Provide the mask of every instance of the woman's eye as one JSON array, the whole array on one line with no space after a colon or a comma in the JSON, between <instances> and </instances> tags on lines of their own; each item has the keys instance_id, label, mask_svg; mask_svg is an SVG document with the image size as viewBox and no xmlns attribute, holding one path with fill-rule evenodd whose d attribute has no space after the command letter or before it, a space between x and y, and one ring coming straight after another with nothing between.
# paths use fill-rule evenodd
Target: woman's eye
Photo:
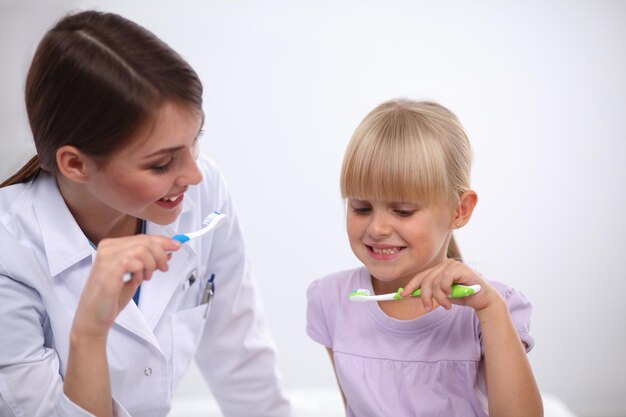
<instances>
[{"instance_id":1,"label":"woman's eye","mask_svg":"<svg viewBox=\"0 0 626 417\"><path fill-rule=\"evenodd\" d=\"M200 142L199 144L200 139L203 134L203 131L201 130L194 140L191 147L191 151L192 157L196 160L198 159L200 152Z\"/></svg>"},{"instance_id":2,"label":"woman's eye","mask_svg":"<svg viewBox=\"0 0 626 417\"><path fill-rule=\"evenodd\" d=\"M174 157L172 157L167 163L159 165L153 166L152 165L151 169L158 173L165 173L167 172L173 167L174 163Z\"/></svg>"}]
</instances>

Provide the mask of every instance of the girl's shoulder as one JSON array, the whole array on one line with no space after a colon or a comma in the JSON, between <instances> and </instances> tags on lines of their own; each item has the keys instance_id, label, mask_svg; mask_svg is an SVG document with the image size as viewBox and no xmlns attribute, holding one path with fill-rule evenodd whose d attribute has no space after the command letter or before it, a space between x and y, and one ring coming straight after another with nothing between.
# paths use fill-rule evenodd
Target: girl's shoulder
<instances>
[{"instance_id":1,"label":"girl's shoulder","mask_svg":"<svg viewBox=\"0 0 626 417\"><path fill-rule=\"evenodd\" d=\"M359 287L363 281L368 275L367 270L363 267L346 270L338 271L312 281L307 292L308 298L319 297L334 299L344 297L348 297L351 291Z\"/></svg>"},{"instance_id":2,"label":"girl's shoulder","mask_svg":"<svg viewBox=\"0 0 626 417\"><path fill-rule=\"evenodd\" d=\"M531 302L527 296L520 290L498 281L487 280L489 284L495 288L503 297L507 304L512 322L525 346L527 352L531 350L534 346L534 339L530 334L530 324L533 307Z\"/></svg>"},{"instance_id":3,"label":"girl's shoulder","mask_svg":"<svg viewBox=\"0 0 626 417\"><path fill-rule=\"evenodd\" d=\"M511 307L511 303L516 303L527 304L530 309L532 305L530 301L522 291L516 288L499 281L487 280L489 284L497 290L504 298Z\"/></svg>"}]
</instances>

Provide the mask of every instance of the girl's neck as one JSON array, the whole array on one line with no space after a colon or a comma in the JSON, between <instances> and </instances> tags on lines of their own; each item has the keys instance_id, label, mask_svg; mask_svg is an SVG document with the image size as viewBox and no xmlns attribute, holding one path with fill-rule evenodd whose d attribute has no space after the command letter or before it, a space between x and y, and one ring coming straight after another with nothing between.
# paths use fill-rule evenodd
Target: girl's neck
<instances>
[{"instance_id":1,"label":"girl's neck","mask_svg":"<svg viewBox=\"0 0 626 417\"><path fill-rule=\"evenodd\" d=\"M424 310L422 302L418 296L414 298L409 298L400 300L388 301L379 301L378 304L382 311L388 316L400 320L413 320L429 313ZM438 308L439 304L433 300L434 308Z\"/></svg>"},{"instance_id":2,"label":"girl's neck","mask_svg":"<svg viewBox=\"0 0 626 417\"><path fill-rule=\"evenodd\" d=\"M402 300L386 301L379 301L378 304L382 311L388 316L400 320L410 320L415 319L428 313L424 310L421 298L417 297L410 297ZM405 286L410 279L389 281L381 281L371 276L372 287L375 294L395 293L400 288ZM434 300L435 309L438 305Z\"/></svg>"},{"instance_id":3,"label":"girl's neck","mask_svg":"<svg viewBox=\"0 0 626 417\"><path fill-rule=\"evenodd\" d=\"M384 313L393 318L400 320L410 320L415 319L427 313L424 308L420 297L409 297L403 300L385 301L377 302ZM390 281L383 281L371 276L371 284L375 294L395 293L400 288L404 288L415 276L409 276ZM433 299L434 309L440 305ZM445 254L441 257L445 260Z\"/></svg>"}]
</instances>

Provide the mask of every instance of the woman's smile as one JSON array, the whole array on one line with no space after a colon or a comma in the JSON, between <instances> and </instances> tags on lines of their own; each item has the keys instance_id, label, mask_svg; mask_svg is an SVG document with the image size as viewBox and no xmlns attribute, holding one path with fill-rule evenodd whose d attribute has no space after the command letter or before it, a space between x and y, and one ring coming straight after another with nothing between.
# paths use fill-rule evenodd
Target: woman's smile
<instances>
[{"instance_id":1,"label":"woman's smile","mask_svg":"<svg viewBox=\"0 0 626 417\"><path fill-rule=\"evenodd\" d=\"M179 206L182 202L184 198L184 193L181 194L169 197L164 197L156 201L155 203L159 206L168 210L170 210L174 209Z\"/></svg>"}]
</instances>

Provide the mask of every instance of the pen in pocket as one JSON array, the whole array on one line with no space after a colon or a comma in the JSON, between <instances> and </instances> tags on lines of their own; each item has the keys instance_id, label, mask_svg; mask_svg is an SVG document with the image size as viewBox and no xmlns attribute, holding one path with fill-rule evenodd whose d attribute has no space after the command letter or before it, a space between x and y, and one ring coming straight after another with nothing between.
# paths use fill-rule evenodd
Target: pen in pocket
<instances>
[{"instance_id":1,"label":"pen in pocket","mask_svg":"<svg viewBox=\"0 0 626 417\"><path fill-rule=\"evenodd\" d=\"M207 304L206 305L204 316L206 319L206 315L207 317L210 302L215 293L215 284L214 282L215 276L214 272L210 277L205 288L201 301L201 305Z\"/></svg>"}]
</instances>

